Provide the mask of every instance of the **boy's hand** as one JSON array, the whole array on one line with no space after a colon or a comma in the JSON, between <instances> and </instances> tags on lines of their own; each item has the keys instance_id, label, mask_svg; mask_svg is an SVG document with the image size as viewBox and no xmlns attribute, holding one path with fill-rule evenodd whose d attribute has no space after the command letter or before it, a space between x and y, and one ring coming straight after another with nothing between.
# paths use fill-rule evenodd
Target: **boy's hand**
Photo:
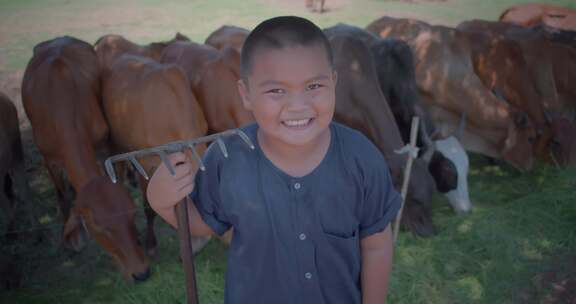
<instances>
[{"instance_id":1,"label":"boy's hand","mask_svg":"<svg viewBox=\"0 0 576 304\"><path fill-rule=\"evenodd\" d=\"M162 161L150 179L147 189L147 197L151 207L161 216L171 224L176 227L176 221L174 213L174 206L194 190L194 178L195 176L192 163L188 157L182 151L168 155L168 159L175 172L173 176Z\"/></svg>"}]
</instances>

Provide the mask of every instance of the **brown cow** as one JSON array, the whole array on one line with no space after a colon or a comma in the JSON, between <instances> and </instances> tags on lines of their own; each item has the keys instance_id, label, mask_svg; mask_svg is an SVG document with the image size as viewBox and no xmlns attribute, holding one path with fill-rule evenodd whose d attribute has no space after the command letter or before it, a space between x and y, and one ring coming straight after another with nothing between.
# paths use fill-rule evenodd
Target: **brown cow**
<instances>
[{"instance_id":1,"label":"brown cow","mask_svg":"<svg viewBox=\"0 0 576 304\"><path fill-rule=\"evenodd\" d=\"M335 120L345 124L362 132L376 145L386 158L388 164L397 189L401 186L403 178L403 170L408 156L398 154L394 151L402 148L404 144L394 117L382 92L379 85L374 63L370 51L363 42L349 35L330 35L330 41L334 54L334 66L338 73L338 81L336 89L336 101ZM414 163L402 223L420 236L431 236L434 232L431 215L432 197L435 185L424 160L418 159Z\"/></svg>"},{"instance_id":2,"label":"brown cow","mask_svg":"<svg viewBox=\"0 0 576 304\"><path fill-rule=\"evenodd\" d=\"M201 109L194 96L190 91L187 77L181 69L172 64L161 64L148 58L129 55L123 55L118 58L110 69L103 77L102 87L104 111L110 126L112 140L116 152L121 153L161 145L172 141L192 139L205 135L207 130L207 124ZM154 231L154 220L155 214L146 201L147 232L146 247L151 255L155 255L157 243ZM149 157L139 161L150 176L159 162L158 158ZM146 193L148 181L139 176L139 180L142 193ZM204 152L204 145L198 147L198 152ZM196 245L194 249L199 250L200 246Z\"/></svg>"},{"instance_id":3,"label":"brown cow","mask_svg":"<svg viewBox=\"0 0 576 304\"><path fill-rule=\"evenodd\" d=\"M546 4L532 3L522 4L513 6L505 10L498 19L503 22L507 22L526 27L530 27L543 25L564 30L576 31L576 9L569 8Z\"/></svg>"},{"instance_id":4,"label":"brown cow","mask_svg":"<svg viewBox=\"0 0 576 304\"><path fill-rule=\"evenodd\" d=\"M546 129L543 108L534 87L533 81L529 76L527 64L523 58L522 49L515 42L505 38L477 33L462 32L454 29L441 26L431 26L422 22L413 23L409 20L403 26L409 25L415 30L412 34L418 34L424 31L440 31L447 32L444 36L449 36L469 52L475 73L482 82L490 91L495 92L517 108L528 114L538 129L542 132Z\"/></svg>"},{"instance_id":5,"label":"brown cow","mask_svg":"<svg viewBox=\"0 0 576 304\"><path fill-rule=\"evenodd\" d=\"M14 250L14 244L18 241L19 233L17 233L16 216L17 202L31 203L29 193L28 185L25 178L24 159L16 108L6 95L0 92L0 241L3 245L0 249L0 291L14 289L19 286L22 275L16 261L19 257Z\"/></svg>"},{"instance_id":6,"label":"brown cow","mask_svg":"<svg viewBox=\"0 0 576 304\"><path fill-rule=\"evenodd\" d=\"M536 138L536 130L527 116L507 103L498 99L491 91L487 89L475 73L471 50L468 41L454 38L457 33L441 27L432 27L420 21L383 17L371 23L366 29L384 38L387 37L405 40L411 47L414 53L418 88L439 130L446 136L456 130L464 117L467 123L461 140L467 150L498 158L502 158L520 170L528 170L532 168L534 158L532 141Z\"/></svg>"},{"instance_id":7,"label":"brown cow","mask_svg":"<svg viewBox=\"0 0 576 304\"><path fill-rule=\"evenodd\" d=\"M509 23L501 22L495 22L480 20L471 20L458 25L459 29L470 32L481 32L499 36L514 40L517 44L521 46L524 58L530 68L530 73L537 75L537 88L541 95L552 97L544 100L546 107L559 107L567 109L576 107L575 99L576 95L576 89L570 83L576 76L574 72L575 65L576 51L565 45L551 41L543 34L539 31L530 29L526 29Z\"/></svg>"},{"instance_id":8,"label":"brown cow","mask_svg":"<svg viewBox=\"0 0 576 304\"><path fill-rule=\"evenodd\" d=\"M217 49L221 50L227 47L235 48L240 54L245 38L249 35L249 30L235 26L228 25L224 25L215 31L211 33L205 41L205 44L215 47Z\"/></svg>"},{"instance_id":9,"label":"brown cow","mask_svg":"<svg viewBox=\"0 0 576 304\"><path fill-rule=\"evenodd\" d=\"M549 97L538 94L536 80L530 75L530 67L524 58L522 47L512 40L484 33L476 33L443 28L455 34L454 39L462 40L468 46L475 72L486 88L495 93L516 108L527 114L536 129L537 136L534 142L534 152L536 156L546 155L547 147L551 136L550 121L546 120L544 104Z\"/></svg>"},{"instance_id":10,"label":"brown cow","mask_svg":"<svg viewBox=\"0 0 576 304\"><path fill-rule=\"evenodd\" d=\"M65 224L63 240L75 250L79 250L84 243L84 238L87 233L112 256L127 279L141 281L149 277L148 261L138 243L134 217L135 206L126 189L118 184L114 184L103 175L97 159L97 153L105 148L108 138L108 126L102 113L100 101L100 87L97 57L91 45L71 37L60 37L37 45L34 49L34 54L27 67L22 86L23 104L33 129L34 141L43 157L45 165L55 186ZM66 178L77 194L75 205L71 206L72 192Z\"/></svg>"},{"instance_id":11,"label":"brown cow","mask_svg":"<svg viewBox=\"0 0 576 304\"><path fill-rule=\"evenodd\" d=\"M29 203L31 198L28 184L25 177L24 158L16 108L6 95L0 92L0 213L5 213L6 217L7 231L13 231L13 222L17 196L20 201Z\"/></svg>"},{"instance_id":12,"label":"brown cow","mask_svg":"<svg viewBox=\"0 0 576 304\"><path fill-rule=\"evenodd\" d=\"M208 133L214 133L237 127L253 121L252 114L242 106L241 99L237 90L237 83L239 79L240 53L234 49L228 48L219 51L211 46L188 42L177 42L171 44L164 49L161 59L161 63L173 63L184 69L190 82L191 89L198 100L208 123Z\"/></svg>"},{"instance_id":13,"label":"brown cow","mask_svg":"<svg viewBox=\"0 0 576 304\"><path fill-rule=\"evenodd\" d=\"M176 41L190 41L189 38L178 32L173 39L163 42L150 43L150 44L143 46L134 43L119 35L111 34L100 37L94 45L95 50L101 67L105 69L110 67L116 58L123 54L129 54L147 57L158 61L160 58L162 50L168 45Z\"/></svg>"},{"instance_id":14,"label":"brown cow","mask_svg":"<svg viewBox=\"0 0 576 304\"><path fill-rule=\"evenodd\" d=\"M533 80L535 88L552 129L551 140L553 144L552 155L560 165L575 165L569 160L576 158L572 134L576 133L575 113L576 107L576 89L572 83L576 75L576 52L565 45L552 42L541 32L521 27L510 23L479 20L471 20L458 25L459 29L469 32L480 32L498 36L515 41L522 48L522 55L527 65L527 72Z\"/></svg>"}]
</instances>

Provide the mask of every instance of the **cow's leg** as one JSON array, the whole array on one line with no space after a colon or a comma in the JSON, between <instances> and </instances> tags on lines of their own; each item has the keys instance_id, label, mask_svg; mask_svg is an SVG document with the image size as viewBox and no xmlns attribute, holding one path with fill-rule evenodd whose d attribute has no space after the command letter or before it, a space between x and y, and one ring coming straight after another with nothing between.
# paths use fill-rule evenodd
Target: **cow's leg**
<instances>
[{"instance_id":1,"label":"cow's leg","mask_svg":"<svg viewBox=\"0 0 576 304\"><path fill-rule=\"evenodd\" d=\"M11 171L10 175L14 184L14 189L15 187L17 194L18 192L18 197L22 202L29 203L32 201L32 192L28 183L23 162L18 162Z\"/></svg>"},{"instance_id":2,"label":"cow's leg","mask_svg":"<svg viewBox=\"0 0 576 304\"><path fill-rule=\"evenodd\" d=\"M11 181L7 175L7 174L0 174L0 209L3 214L5 214L8 224L12 217L14 206L13 200L12 185Z\"/></svg>"},{"instance_id":3,"label":"cow's leg","mask_svg":"<svg viewBox=\"0 0 576 304\"><path fill-rule=\"evenodd\" d=\"M157 254L157 241L154 230L154 223L156 215L155 211L151 208L148 202L146 197L146 193L148 182L144 177L137 173L138 177L138 182L142 193L142 197L144 206L144 210L147 224L146 229L146 234L145 247L149 256L154 258Z\"/></svg>"},{"instance_id":4,"label":"cow's leg","mask_svg":"<svg viewBox=\"0 0 576 304\"><path fill-rule=\"evenodd\" d=\"M62 174L64 174L60 168L54 164L48 163L47 162L46 167L55 188L60 209L63 216L64 222L66 222L70 215L71 206L71 202L70 191L68 190L70 186L66 186L67 182Z\"/></svg>"},{"instance_id":5,"label":"cow's leg","mask_svg":"<svg viewBox=\"0 0 576 304\"><path fill-rule=\"evenodd\" d=\"M319 12L322 13L326 10L324 10L325 0L321 0L319 1L320 3L320 7Z\"/></svg>"}]
</instances>

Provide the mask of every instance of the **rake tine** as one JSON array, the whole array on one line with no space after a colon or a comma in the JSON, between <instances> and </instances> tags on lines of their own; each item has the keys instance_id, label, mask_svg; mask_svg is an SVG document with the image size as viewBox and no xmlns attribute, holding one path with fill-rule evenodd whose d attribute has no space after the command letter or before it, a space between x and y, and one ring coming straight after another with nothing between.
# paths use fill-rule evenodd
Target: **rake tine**
<instances>
[{"instance_id":1,"label":"rake tine","mask_svg":"<svg viewBox=\"0 0 576 304\"><path fill-rule=\"evenodd\" d=\"M225 158L228 158L228 153L224 143L220 136L218 137L216 141L217 141L218 145L220 148L220 149L224 155Z\"/></svg>"},{"instance_id":2,"label":"rake tine","mask_svg":"<svg viewBox=\"0 0 576 304\"><path fill-rule=\"evenodd\" d=\"M165 165L171 174L171 175L175 175L175 171L170 162L167 155L164 151L161 150L157 151L157 152L161 159L161 160Z\"/></svg>"},{"instance_id":3,"label":"rake tine","mask_svg":"<svg viewBox=\"0 0 576 304\"><path fill-rule=\"evenodd\" d=\"M205 171L206 169L206 168L201 158L195 148L193 144L188 144L189 149L192 151L194 159L196 160L199 165L199 169L202 171Z\"/></svg>"},{"instance_id":4,"label":"rake tine","mask_svg":"<svg viewBox=\"0 0 576 304\"><path fill-rule=\"evenodd\" d=\"M116 183L117 181L117 177L111 160L109 159L108 158L105 162L105 168L106 172L110 178L113 183Z\"/></svg>"},{"instance_id":5,"label":"rake tine","mask_svg":"<svg viewBox=\"0 0 576 304\"><path fill-rule=\"evenodd\" d=\"M252 142L249 138L243 131L239 130L237 130L237 135L241 137L244 141L251 149L255 149L255 147Z\"/></svg>"},{"instance_id":6,"label":"rake tine","mask_svg":"<svg viewBox=\"0 0 576 304\"><path fill-rule=\"evenodd\" d=\"M129 159L130 162L139 173L147 180L149 180L149 177L144 169L138 161L134 156L130 156Z\"/></svg>"}]
</instances>

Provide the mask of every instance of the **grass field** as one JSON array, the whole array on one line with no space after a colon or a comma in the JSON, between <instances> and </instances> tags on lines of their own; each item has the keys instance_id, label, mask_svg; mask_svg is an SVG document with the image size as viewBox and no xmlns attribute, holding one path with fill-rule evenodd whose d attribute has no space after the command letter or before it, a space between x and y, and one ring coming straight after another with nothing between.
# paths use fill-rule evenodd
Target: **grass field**
<instances>
[{"instance_id":1,"label":"grass field","mask_svg":"<svg viewBox=\"0 0 576 304\"><path fill-rule=\"evenodd\" d=\"M541 166L532 173L523 175L504 165L495 165L473 156L470 178L471 197L476 208L470 216L456 216L441 196L435 198L434 220L439 235L428 239L417 238L409 233L402 233L398 242L389 298L389 303L569 303L576 300L576 170ZM363 26L382 15L403 16L422 19L434 23L452 25L471 18L495 19L504 8L512 4L532 1L510 0L460 0L432 1L416 0L412 3L388 0L327 0L328 12L322 15L306 12L302 1L280 0L212 0L72 1L68 0L20 1L0 0L0 90L6 91L18 104L21 73L30 57L34 44L62 35L71 35L92 42L104 34L117 33L139 43L170 39L177 30L197 41L202 41L212 31L226 23L250 28L267 17L290 14L306 16L323 27L342 22ZM126 283L116 271L107 255L93 242L81 253L73 254L63 249L60 240L61 226L53 190L30 138L25 116L21 113L26 150L28 172L38 203L20 209L23 220L19 228L27 232L18 244L0 252L17 252L20 257L18 261L24 272L21 289L0 293L0 303L184 303L184 285L183 274L178 258L178 242L172 229L158 220L157 231L161 242L158 259L152 262L153 275L149 281L136 285ZM202 304L222 303L223 295L226 248L219 241L212 241L197 257L198 279ZM576 8L574 0L543 1ZM140 227L145 226L141 210L137 221Z\"/></svg>"}]
</instances>

